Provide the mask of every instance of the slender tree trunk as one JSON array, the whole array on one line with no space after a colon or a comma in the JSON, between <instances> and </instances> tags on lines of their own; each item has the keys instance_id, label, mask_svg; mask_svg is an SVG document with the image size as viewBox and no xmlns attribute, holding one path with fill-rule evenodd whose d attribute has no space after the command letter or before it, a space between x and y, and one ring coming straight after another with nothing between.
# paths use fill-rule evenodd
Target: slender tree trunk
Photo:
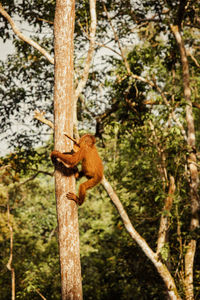
<instances>
[{"instance_id":1,"label":"slender tree trunk","mask_svg":"<svg viewBox=\"0 0 200 300\"><path fill-rule=\"evenodd\" d=\"M157 244L157 254L162 256L162 250L165 246L168 241L168 233L170 226L170 212L172 207L174 194L175 192L175 181L173 176L170 176L169 184L169 188L168 195L165 200L165 204L163 210L160 221L160 225L159 230ZM171 269L170 254L170 250L169 248L168 256L166 260L166 265L170 271Z\"/></svg>"},{"instance_id":2,"label":"slender tree trunk","mask_svg":"<svg viewBox=\"0 0 200 300\"><path fill-rule=\"evenodd\" d=\"M74 93L73 81L74 77L73 70L73 58L74 46L73 42L74 34L75 4L75 0L56 0L56 7L54 27L55 65L54 110L54 126L55 130L54 135L55 149L64 152L72 150L72 142L63 135L63 132L66 132L73 137ZM75 192L75 178L64 167L58 163L56 167L55 176L56 195L59 235L59 250L60 256L61 278L62 300L75 299L82 299L81 270L80 264L79 241L78 216L76 203L66 198L66 192Z\"/></svg>"},{"instance_id":3,"label":"slender tree trunk","mask_svg":"<svg viewBox=\"0 0 200 300\"><path fill-rule=\"evenodd\" d=\"M195 131L193 113L192 109L191 94L190 83L189 66L183 39L182 38L178 25L171 25L171 29L174 35L179 48L181 59L183 78L184 97L186 101L186 110L187 134L187 141L189 153L188 158L188 163L190 174L190 193L191 213L191 217L190 230L192 231L196 229L199 225L198 212L199 214L199 198L198 193L199 181L199 177L197 168L196 163L196 158ZM194 299L193 286L193 266L194 258L196 250L196 240L191 239L187 246L187 249L185 257L185 278L184 282L185 286L186 299L190 300Z\"/></svg>"},{"instance_id":4,"label":"slender tree trunk","mask_svg":"<svg viewBox=\"0 0 200 300\"><path fill-rule=\"evenodd\" d=\"M10 232L10 255L9 260L7 264L7 267L8 269L11 273L11 277L12 295L11 299L14 300L15 300L15 270L13 266L12 267L13 257L13 228L10 221L10 210L9 201L9 197L7 194L7 209L8 225Z\"/></svg>"},{"instance_id":5,"label":"slender tree trunk","mask_svg":"<svg viewBox=\"0 0 200 300\"><path fill-rule=\"evenodd\" d=\"M173 198L175 190L175 186L174 177L172 176L170 176L170 180L169 187L168 195L165 201L165 204L163 209L163 213L161 217L157 244L157 254L159 254L167 241L167 235L169 227L169 214L171 210L173 201Z\"/></svg>"}]
</instances>

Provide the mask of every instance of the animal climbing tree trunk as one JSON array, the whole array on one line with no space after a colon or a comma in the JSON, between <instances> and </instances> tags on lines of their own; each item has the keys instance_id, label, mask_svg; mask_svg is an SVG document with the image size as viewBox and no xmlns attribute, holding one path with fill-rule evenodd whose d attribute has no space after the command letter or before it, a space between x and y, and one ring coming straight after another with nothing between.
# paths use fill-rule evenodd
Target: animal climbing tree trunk
<instances>
[{"instance_id":1,"label":"animal climbing tree trunk","mask_svg":"<svg viewBox=\"0 0 200 300\"><path fill-rule=\"evenodd\" d=\"M54 98L54 137L55 149L61 152L66 152L72 150L72 142L64 136L63 131L73 137L74 93L73 81L74 77L73 70L73 61L74 43L73 45L74 33L75 5L75 0L56 0L56 6L54 26L54 38L55 60L55 75ZM75 299L82 299L81 270L80 264L79 241L78 216L76 203L67 199L66 196L67 192L75 192L75 181L74 176L67 174L63 166L57 164L55 174L55 183L57 207L58 224L59 232L59 245L61 276L61 280L62 300Z\"/></svg>"}]
</instances>

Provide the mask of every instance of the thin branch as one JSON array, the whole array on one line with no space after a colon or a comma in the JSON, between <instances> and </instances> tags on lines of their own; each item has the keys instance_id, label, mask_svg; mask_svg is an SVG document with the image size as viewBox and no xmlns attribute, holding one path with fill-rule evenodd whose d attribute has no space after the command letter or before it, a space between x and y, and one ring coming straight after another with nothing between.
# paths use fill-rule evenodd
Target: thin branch
<instances>
[{"instance_id":1,"label":"thin branch","mask_svg":"<svg viewBox=\"0 0 200 300\"><path fill-rule=\"evenodd\" d=\"M179 119L177 118L175 113L173 109L170 105L165 95L161 90L159 86L157 84L155 78L153 78L154 84L154 86L158 92L159 92L162 97L163 100L165 104L169 109L171 111L171 115L173 119L179 127L185 140L187 140L187 136L184 128Z\"/></svg>"},{"instance_id":2,"label":"thin branch","mask_svg":"<svg viewBox=\"0 0 200 300\"><path fill-rule=\"evenodd\" d=\"M45 124L53 129L54 129L54 124L49 120L44 117L45 113L46 112L35 111L34 116L34 118Z\"/></svg>"},{"instance_id":3,"label":"thin branch","mask_svg":"<svg viewBox=\"0 0 200 300\"><path fill-rule=\"evenodd\" d=\"M160 105L161 103L153 99L147 99L149 100L145 100L142 102L146 105L152 105L150 106L156 105ZM192 105L194 107L200 109L200 104L196 102L193 102Z\"/></svg>"},{"instance_id":4,"label":"thin branch","mask_svg":"<svg viewBox=\"0 0 200 300\"><path fill-rule=\"evenodd\" d=\"M75 106L79 96L83 90L86 84L88 77L90 66L93 56L94 49L95 43L95 37L97 20L96 15L96 0L90 0L90 13L91 21L89 37L89 42L90 40L88 52L86 60L85 65L81 78L75 91Z\"/></svg>"},{"instance_id":5,"label":"thin branch","mask_svg":"<svg viewBox=\"0 0 200 300\"><path fill-rule=\"evenodd\" d=\"M114 35L115 40L118 44L118 46L120 50L122 59L123 59L125 65L128 72L128 75L131 75L132 73L130 69L130 67L125 55L117 34L112 23L112 21L109 15L105 4L103 3L104 10L105 12L111 27Z\"/></svg>"},{"instance_id":6,"label":"thin branch","mask_svg":"<svg viewBox=\"0 0 200 300\"><path fill-rule=\"evenodd\" d=\"M38 17L37 19L40 21L50 24L52 24L53 26L54 22L52 21L41 18Z\"/></svg>"},{"instance_id":7,"label":"thin branch","mask_svg":"<svg viewBox=\"0 0 200 300\"><path fill-rule=\"evenodd\" d=\"M38 289L35 289L36 293L44 300L46 300L48 299L44 297Z\"/></svg>"},{"instance_id":8,"label":"thin branch","mask_svg":"<svg viewBox=\"0 0 200 300\"><path fill-rule=\"evenodd\" d=\"M186 53L188 57L189 55L194 62L199 69L200 67L200 65L196 59L193 55L190 50L186 50Z\"/></svg>"},{"instance_id":9,"label":"thin branch","mask_svg":"<svg viewBox=\"0 0 200 300\"><path fill-rule=\"evenodd\" d=\"M110 47L104 44L101 44L96 42L95 44L101 48L102 47L107 49L111 51L121 57L121 53Z\"/></svg>"},{"instance_id":10,"label":"thin branch","mask_svg":"<svg viewBox=\"0 0 200 300\"><path fill-rule=\"evenodd\" d=\"M19 186L23 185L35 179L39 174L39 172L37 172L37 173L30 177L26 180L23 182L19 183Z\"/></svg>"},{"instance_id":11,"label":"thin branch","mask_svg":"<svg viewBox=\"0 0 200 300\"><path fill-rule=\"evenodd\" d=\"M53 173L51 173L39 170L40 171L38 171L32 176L27 179L23 182L19 183L18 187L19 186L23 185L35 179L38 175L42 173L43 174L53 176Z\"/></svg>"},{"instance_id":12,"label":"thin branch","mask_svg":"<svg viewBox=\"0 0 200 300\"><path fill-rule=\"evenodd\" d=\"M43 175L53 176L53 173L51 173L47 171L40 170L34 169L29 169L30 171L39 172L39 174L45 174Z\"/></svg>"},{"instance_id":13,"label":"thin branch","mask_svg":"<svg viewBox=\"0 0 200 300\"><path fill-rule=\"evenodd\" d=\"M122 47L118 36L112 23L112 21L110 17L105 4L103 3L104 10L105 12L111 27L114 35L115 40L118 44L119 50L120 48L121 56L123 60L129 76L130 76L134 79L136 79L143 82L147 83L151 86L154 87L154 83L151 81L141 76L140 76L133 74L130 68L129 64L125 55Z\"/></svg>"},{"instance_id":14,"label":"thin branch","mask_svg":"<svg viewBox=\"0 0 200 300\"><path fill-rule=\"evenodd\" d=\"M110 198L116 207L124 223L126 229L128 233L129 233L133 240L135 240L145 254L152 262L156 268L166 285L170 299L177 300L175 299L180 300L180 298L177 291L175 283L169 271L165 265L160 261L156 253L151 249L147 243L139 234L135 229L132 224L123 206L118 197L112 188L112 187L103 175L103 178L101 182L108 194Z\"/></svg>"},{"instance_id":15,"label":"thin branch","mask_svg":"<svg viewBox=\"0 0 200 300\"><path fill-rule=\"evenodd\" d=\"M48 238L48 244L50 242L52 238L56 231L57 229L58 231L58 226L56 226L51 232Z\"/></svg>"},{"instance_id":16,"label":"thin branch","mask_svg":"<svg viewBox=\"0 0 200 300\"><path fill-rule=\"evenodd\" d=\"M54 129L54 124L49 120L44 117L45 113L46 112L35 111L34 118L40 121L53 129ZM71 138L66 132L63 132L64 135L68 138L70 138L79 148L79 146L76 139ZM48 172L40 171L39 171L41 173L46 173L48 175L53 175L49 173Z\"/></svg>"},{"instance_id":17,"label":"thin branch","mask_svg":"<svg viewBox=\"0 0 200 300\"><path fill-rule=\"evenodd\" d=\"M53 129L54 129L54 124L49 120L44 117L45 113L46 112L35 111L34 118L40 121ZM66 137L70 139L78 146L79 146L76 139L71 138L66 132L63 132L63 133ZM50 173L42 171L39 171L41 174L42 172L48 174L46 175L50 175Z\"/></svg>"},{"instance_id":18,"label":"thin branch","mask_svg":"<svg viewBox=\"0 0 200 300\"><path fill-rule=\"evenodd\" d=\"M54 60L48 52L37 43L30 38L25 36L25 35L21 33L19 29L17 27L15 23L9 15L5 10L0 2L0 12L7 20L10 24L15 34L22 40L32 46L42 54L48 59L50 63L54 64Z\"/></svg>"},{"instance_id":19,"label":"thin branch","mask_svg":"<svg viewBox=\"0 0 200 300\"><path fill-rule=\"evenodd\" d=\"M160 261L156 253L151 249L147 243L139 234L135 229L132 224L121 202L109 183L104 176L101 182L108 194L110 198L116 207L121 217L125 227L127 231L135 242L136 242L145 254L152 262L153 263L164 282L165 282L169 296L169 298L174 300L177 299L181 299L178 294L175 283L169 271L165 265Z\"/></svg>"},{"instance_id":20,"label":"thin branch","mask_svg":"<svg viewBox=\"0 0 200 300\"><path fill-rule=\"evenodd\" d=\"M167 240L167 235L169 227L169 214L172 207L174 192L175 194L175 186L174 177L170 175L170 179L168 195L165 201L165 206L164 204L163 212L161 218L159 231L157 245L157 254L159 255Z\"/></svg>"},{"instance_id":21,"label":"thin branch","mask_svg":"<svg viewBox=\"0 0 200 300\"><path fill-rule=\"evenodd\" d=\"M198 24L194 24L184 23L184 26L188 26L187 27L200 29L200 25Z\"/></svg>"},{"instance_id":22,"label":"thin branch","mask_svg":"<svg viewBox=\"0 0 200 300\"><path fill-rule=\"evenodd\" d=\"M170 110L172 110L170 106L164 93L157 84L155 79L154 77L152 81L145 78L132 73L128 62L125 56L118 36L112 23L112 21L109 15L106 7L104 3L103 4L104 10L106 14L113 32L115 40L117 41L121 54L121 56L123 60L129 76L130 76L134 79L144 82L151 86L151 87L156 89L157 91L161 96L164 102ZM173 113L171 113L174 120L180 128L183 136L186 140L186 134L184 129L182 125L175 115L174 111L171 112Z\"/></svg>"},{"instance_id":23,"label":"thin branch","mask_svg":"<svg viewBox=\"0 0 200 300\"><path fill-rule=\"evenodd\" d=\"M161 161L161 162L157 167L162 179L163 185L163 191L165 191L166 184L167 186L168 184L168 177L166 165L166 157L164 151L160 145L159 142L158 138L156 134L155 128L153 124L150 119L149 123L150 127L150 128L152 131L152 132L154 139L154 144L156 148Z\"/></svg>"},{"instance_id":24,"label":"thin branch","mask_svg":"<svg viewBox=\"0 0 200 300\"><path fill-rule=\"evenodd\" d=\"M119 56L121 57L121 53L110 47L105 44L102 44L95 41L95 45L99 46L100 48L103 47L113 52ZM80 22L79 20L78 23L86 38L90 41L90 37L84 29L81 23Z\"/></svg>"},{"instance_id":25,"label":"thin branch","mask_svg":"<svg viewBox=\"0 0 200 300\"><path fill-rule=\"evenodd\" d=\"M79 139L78 127L77 112L77 103L78 99L82 92L85 86L88 79L89 71L93 56L94 49L95 43L96 26L97 22L96 13L96 0L90 0L90 16L91 20L89 38L89 47L85 64L82 74L81 78L75 90L74 97L74 108L73 123L73 127L74 135L77 140Z\"/></svg>"},{"instance_id":26,"label":"thin branch","mask_svg":"<svg viewBox=\"0 0 200 300\"><path fill-rule=\"evenodd\" d=\"M11 165L9 164L7 165L1 166L0 169L1 170L9 168L11 168Z\"/></svg>"},{"instance_id":27,"label":"thin branch","mask_svg":"<svg viewBox=\"0 0 200 300\"><path fill-rule=\"evenodd\" d=\"M181 277L182 283L184 280L184 270L183 253L183 243L181 233L181 223L178 209L178 205L177 202L175 208L177 223L177 239L179 243L179 253L180 251L178 262L179 260L179 262L176 269L175 273L175 277L178 272L179 268L179 266L181 267L180 272L179 271Z\"/></svg>"}]
</instances>

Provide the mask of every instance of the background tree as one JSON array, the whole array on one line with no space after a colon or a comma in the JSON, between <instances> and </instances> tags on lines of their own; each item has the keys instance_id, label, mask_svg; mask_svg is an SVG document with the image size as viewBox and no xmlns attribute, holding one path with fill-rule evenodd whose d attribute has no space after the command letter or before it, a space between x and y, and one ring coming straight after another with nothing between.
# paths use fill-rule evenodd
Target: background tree
<instances>
[{"instance_id":1,"label":"background tree","mask_svg":"<svg viewBox=\"0 0 200 300\"><path fill-rule=\"evenodd\" d=\"M191 207L196 208L193 220L197 220L198 200L198 163L199 117L198 109L199 105L199 52L198 48L199 38L198 18L199 8L197 2L142 1L135 3L128 1L107 1L106 3L98 2L97 7L99 20L97 29L96 52L86 88L79 97L77 104L79 124L79 129L93 130L101 138L99 142L104 160L106 176L111 182L129 215L129 219L157 256L159 262L166 266L174 280L180 297L198 298L199 290L198 286L199 276L198 252L193 246L197 246L198 227L191 231ZM158 299L165 297L166 289L151 264L136 245L124 232L120 218L109 204L105 192L100 188L91 192L89 198L80 211L84 295L89 299L107 299L118 298L123 299L134 295L139 299ZM47 118L51 119L52 108L44 84L46 78L47 85L52 90L52 69L34 50L26 60L29 47L23 47L21 43L15 44L22 54L24 49L26 54L2 64L1 68L6 77L2 77L1 93L3 97L2 105L4 121L2 124L10 128L10 111L14 112L14 118L22 115L22 103L29 103L28 109L32 110L37 98L43 100ZM87 53L81 56L90 39L89 35L90 21L88 2L76 2L77 19L75 33L76 80L81 78L83 57L87 57ZM9 13L17 12L35 25L35 33L53 27L43 4L39 8L39 18L45 17L47 22L41 23L36 12L39 4L34 2L34 10L30 5L14 6L11 2L8 6L4 5ZM31 164L35 163L34 149L29 147L35 143L34 136L18 130L18 136L11 134L12 144L24 145L26 152L21 147L20 166L30 172ZM191 104L184 95L182 65L179 48L173 30L176 26L184 44L190 75ZM189 145L189 127L194 121L196 150ZM10 33L5 25L0 33L5 37ZM46 154L45 147L38 157L41 163ZM47 134L44 126L37 130L37 139L40 133ZM34 93L25 94L27 89L32 91L30 86L34 86ZM31 160L23 162L24 152ZM191 259L187 261L185 253L192 253ZM45 45L52 49L52 43L45 40ZM37 85L33 85L29 78L36 78ZM17 109L13 110L6 108L6 103ZM92 285L88 279L87 274L92 274ZM13 83L14 76L18 76L18 81ZM27 87L23 87L23 78L27 83ZM186 118L186 111L190 113L190 119ZM196 207L190 204L194 198ZM191 107L194 120L191 119ZM43 76L41 69L46 70ZM20 89L16 88L21 81ZM102 47L107 50L103 54ZM53 7L49 16L52 16ZM95 199L90 200L93 194Z\"/></svg>"}]
</instances>

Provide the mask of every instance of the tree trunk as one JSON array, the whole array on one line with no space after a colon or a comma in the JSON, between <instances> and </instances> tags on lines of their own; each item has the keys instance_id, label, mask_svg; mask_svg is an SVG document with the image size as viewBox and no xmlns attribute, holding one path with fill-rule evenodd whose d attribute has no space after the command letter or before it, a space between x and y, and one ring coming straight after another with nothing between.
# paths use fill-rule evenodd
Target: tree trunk
<instances>
[{"instance_id":1,"label":"tree trunk","mask_svg":"<svg viewBox=\"0 0 200 300\"><path fill-rule=\"evenodd\" d=\"M181 35L178 25L171 25L171 29L175 37L180 52L182 68L183 77L183 81L184 97L186 101L186 110L187 134L187 141L189 153L187 162L189 167L190 175L190 195L191 211L191 215L190 230L192 231L199 227L199 222L198 216L199 210L199 198L198 193L199 179L197 167L196 162L196 149L194 120L193 115L191 97L189 66L186 53L184 42ZM194 299L193 286L193 266L194 258L196 250L196 240L191 239L187 246L187 249L185 257L185 278L184 282L185 286L186 299L190 300Z\"/></svg>"},{"instance_id":2,"label":"tree trunk","mask_svg":"<svg viewBox=\"0 0 200 300\"><path fill-rule=\"evenodd\" d=\"M169 226L169 216L172 206L174 193L175 191L175 186L174 177L172 176L170 176L169 188L168 195L165 201L165 206L164 204L163 212L161 216L160 225L158 236L157 247L157 254L160 254L162 249L167 241L167 237Z\"/></svg>"},{"instance_id":3,"label":"tree trunk","mask_svg":"<svg viewBox=\"0 0 200 300\"><path fill-rule=\"evenodd\" d=\"M8 269L11 273L11 283L12 289L11 287L12 295L11 299L14 300L15 300L15 270L13 266L12 267L13 259L13 228L10 221L10 214L9 197L7 193L7 209L8 225L10 233L10 255L9 260L7 264L7 267Z\"/></svg>"},{"instance_id":4,"label":"tree trunk","mask_svg":"<svg viewBox=\"0 0 200 300\"><path fill-rule=\"evenodd\" d=\"M75 0L56 0L56 6L54 30L55 64L54 108L54 126L55 130L54 135L55 149L61 152L71 151L72 147L72 142L63 135L63 132L67 132L71 136L73 136L73 126L74 92L73 81L74 77L73 70L74 70L73 61L74 43L73 45L74 31L75 9ZM55 183L57 207L58 224L59 232L59 250L60 256L61 278L62 300L75 299L82 299L81 268L80 264L79 241L78 216L76 203L67 199L66 196L67 192L75 192L75 180L73 175L64 166L57 163L55 174Z\"/></svg>"}]
</instances>

